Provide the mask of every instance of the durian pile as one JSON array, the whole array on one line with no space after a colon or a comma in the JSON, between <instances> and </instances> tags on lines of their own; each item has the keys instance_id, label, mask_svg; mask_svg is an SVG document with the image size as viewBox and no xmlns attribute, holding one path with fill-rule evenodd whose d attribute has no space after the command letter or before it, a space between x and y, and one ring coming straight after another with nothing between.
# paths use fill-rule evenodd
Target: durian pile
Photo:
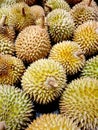
<instances>
[{"instance_id":1,"label":"durian pile","mask_svg":"<svg viewBox=\"0 0 98 130\"><path fill-rule=\"evenodd\" d=\"M98 1L92 0L0 0L0 130L98 130Z\"/></svg>"}]
</instances>

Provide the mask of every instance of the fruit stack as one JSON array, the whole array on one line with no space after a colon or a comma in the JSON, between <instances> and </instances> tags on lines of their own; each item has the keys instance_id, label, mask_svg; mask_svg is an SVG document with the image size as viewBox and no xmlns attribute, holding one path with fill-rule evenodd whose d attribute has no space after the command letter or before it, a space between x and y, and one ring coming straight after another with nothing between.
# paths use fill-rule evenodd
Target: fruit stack
<instances>
[{"instance_id":1,"label":"fruit stack","mask_svg":"<svg viewBox=\"0 0 98 130\"><path fill-rule=\"evenodd\" d=\"M98 6L95 0L0 0L0 130L98 130Z\"/></svg>"}]
</instances>

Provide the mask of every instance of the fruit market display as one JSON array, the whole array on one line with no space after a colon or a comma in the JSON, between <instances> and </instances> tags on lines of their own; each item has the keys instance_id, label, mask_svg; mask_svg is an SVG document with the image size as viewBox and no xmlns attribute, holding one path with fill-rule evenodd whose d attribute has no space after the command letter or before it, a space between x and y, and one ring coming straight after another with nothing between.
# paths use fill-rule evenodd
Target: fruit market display
<instances>
[{"instance_id":1,"label":"fruit market display","mask_svg":"<svg viewBox=\"0 0 98 130\"><path fill-rule=\"evenodd\" d=\"M0 0L0 130L98 130L98 1L96 0Z\"/></svg>"}]
</instances>

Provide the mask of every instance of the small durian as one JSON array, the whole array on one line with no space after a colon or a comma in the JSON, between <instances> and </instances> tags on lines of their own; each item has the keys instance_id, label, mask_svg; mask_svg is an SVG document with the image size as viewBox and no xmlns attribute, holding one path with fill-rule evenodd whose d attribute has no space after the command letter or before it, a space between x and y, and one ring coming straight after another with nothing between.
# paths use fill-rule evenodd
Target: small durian
<instances>
[{"instance_id":1,"label":"small durian","mask_svg":"<svg viewBox=\"0 0 98 130\"><path fill-rule=\"evenodd\" d=\"M81 128L81 130L97 130L98 126L98 80L93 78L80 78L82 79L73 80L67 87L66 91L62 94L59 105L60 111L60 113L73 120L77 125L77 126Z\"/></svg>"},{"instance_id":2,"label":"small durian","mask_svg":"<svg viewBox=\"0 0 98 130\"><path fill-rule=\"evenodd\" d=\"M71 120L59 114L44 114L42 115L35 120L30 124L26 130L80 130Z\"/></svg>"},{"instance_id":3,"label":"small durian","mask_svg":"<svg viewBox=\"0 0 98 130\"><path fill-rule=\"evenodd\" d=\"M96 56L95 56L86 61L86 63L82 71L81 76L85 77L89 77L96 78L98 79L98 55Z\"/></svg>"},{"instance_id":4,"label":"small durian","mask_svg":"<svg viewBox=\"0 0 98 130\"><path fill-rule=\"evenodd\" d=\"M40 59L36 61L31 64L26 71L22 77L22 82L21 80L23 90L30 95L31 99L32 97L34 101L39 104L44 104L42 105L46 104L51 103L51 102L56 100L61 94L63 90L66 86L66 74L64 70L62 65L57 62L53 61L55 60L45 59Z\"/></svg>"},{"instance_id":5,"label":"small durian","mask_svg":"<svg viewBox=\"0 0 98 130\"><path fill-rule=\"evenodd\" d=\"M98 18L97 19L97 14L95 9L91 7L90 6L91 3L88 2L87 6L85 3L85 5L80 3L75 5L71 10L70 12L72 16L75 23L76 28L77 27L82 24L89 20L97 20Z\"/></svg>"},{"instance_id":6,"label":"small durian","mask_svg":"<svg viewBox=\"0 0 98 130\"><path fill-rule=\"evenodd\" d=\"M50 51L49 59L52 59L61 63L62 64L67 75L73 75L82 69L85 63L85 58L82 50L79 45L75 42L71 41L64 41L59 43L58 43L54 45Z\"/></svg>"},{"instance_id":7,"label":"small durian","mask_svg":"<svg viewBox=\"0 0 98 130\"><path fill-rule=\"evenodd\" d=\"M47 21L49 28L49 33L52 41L56 43L61 41L70 39L72 36L75 28L73 19L72 18L70 14L70 13L65 10L61 9L56 9L52 11L47 15Z\"/></svg>"},{"instance_id":8,"label":"small durian","mask_svg":"<svg viewBox=\"0 0 98 130\"><path fill-rule=\"evenodd\" d=\"M25 70L25 68L23 62L19 59L13 56L9 55L4 55L0 54L0 84L4 84L13 85L17 83L21 80L21 76L22 76Z\"/></svg>"},{"instance_id":9,"label":"small durian","mask_svg":"<svg viewBox=\"0 0 98 130\"><path fill-rule=\"evenodd\" d=\"M78 26L78 27L75 31L73 37L73 41L77 42L80 46L83 51L84 51L86 57L87 56L91 56L98 52L98 22L96 21L88 21L83 24Z\"/></svg>"},{"instance_id":10,"label":"small durian","mask_svg":"<svg viewBox=\"0 0 98 130\"><path fill-rule=\"evenodd\" d=\"M34 109L33 111L34 106L31 100L28 95L25 94L21 89L17 88L13 87L15 86L5 85L0 85L0 122L3 122L4 121L6 125L6 130L24 130L28 125L31 121L30 117L31 118L32 118L34 114L33 113ZM5 130L4 128L3 130Z\"/></svg>"},{"instance_id":11,"label":"small durian","mask_svg":"<svg viewBox=\"0 0 98 130\"><path fill-rule=\"evenodd\" d=\"M16 31L20 32L22 30L26 27L30 25L33 25L34 23L33 17L34 19L33 14L34 13L32 13L30 8L26 3L22 2L18 3L17 3L14 5L13 6L10 11L9 14L9 18L8 23L9 25L14 27Z\"/></svg>"},{"instance_id":12,"label":"small durian","mask_svg":"<svg viewBox=\"0 0 98 130\"><path fill-rule=\"evenodd\" d=\"M28 63L32 63L32 62L42 58L46 57L50 51L51 47L50 39L49 36L48 32L45 27L44 23L44 19L45 19L43 15L42 17L42 22L40 26L30 26L26 28L22 31L19 34L17 38L15 43L16 53L17 57L21 59L25 62Z\"/></svg>"}]
</instances>

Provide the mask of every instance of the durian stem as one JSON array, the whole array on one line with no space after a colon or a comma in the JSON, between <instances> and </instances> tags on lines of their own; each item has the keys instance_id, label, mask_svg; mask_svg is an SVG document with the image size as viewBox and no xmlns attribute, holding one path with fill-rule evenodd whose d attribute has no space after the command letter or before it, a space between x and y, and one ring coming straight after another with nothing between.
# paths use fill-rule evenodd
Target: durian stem
<instances>
[{"instance_id":1,"label":"durian stem","mask_svg":"<svg viewBox=\"0 0 98 130\"><path fill-rule=\"evenodd\" d=\"M48 11L52 11L52 7L50 5L46 4L44 5L50 10Z\"/></svg>"},{"instance_id":2,"label":"durian stem","mask_svg":"<svg viewBox=\"0 0 98 130\"><path fill-rule=\"evenodd\" d=\"M26 16L25 9L23 6L22 11L22 15L25 17Z\"/></svg>"},{"instance_id":3,"label":"durian stem","mask_svg":"<svg viewBox=\"0 0 98 130\"><path fill-rule=\"evenodd\" d=\"M41 28L45 28L45 15L42 15L41 18Z\"/></svg>"},{"instance_id":4,"label":"durian stem","mask_svg":"<svg viewBox=\"0 0 98 130\"><path fill-rule=\"evenodd\" d=\"M50 88L56 88L58 85L56 81L53 77L48 77L46 81L47 86Z\"/></svg>"},{"instance_id":5,"label":"durian stem","mask_svg":"<svg viewBox=\"0 0 98 130\"><path fill-rule=\"evenodd\" d=\"M6 130L6 125L4 121L0 122L0 130Z\"/></svg>"},{"instance_id":6,"label":"durian stem","mask_svg":"<svg viewBox=\"0 0 98 130\"><path fill-rule=\"evenodd\" d=\"M91 4L92 0L89 0L88 5L89 7Z\"/></svg>"},{"instance_id":7,"label":"durian stem","mask_svg":"<svg viewBox=\"0 0 98 130\"><path fill-rule=\"evenodd\" d=\"M75 55L79 57L82 55L84 55L84 52L80 51L82 52L76 52Z\"/></svg>"},{"instance_id":8,"label":"durian stem","mask_svg":"<svg viewBox=\"0 0 98 130\"><path fill-rule=\"evenodd\" d=\"M7 16L3 15L0 21L0 27L3 27L5 25L6 17Z\"/></svg>"}]
</instances>

